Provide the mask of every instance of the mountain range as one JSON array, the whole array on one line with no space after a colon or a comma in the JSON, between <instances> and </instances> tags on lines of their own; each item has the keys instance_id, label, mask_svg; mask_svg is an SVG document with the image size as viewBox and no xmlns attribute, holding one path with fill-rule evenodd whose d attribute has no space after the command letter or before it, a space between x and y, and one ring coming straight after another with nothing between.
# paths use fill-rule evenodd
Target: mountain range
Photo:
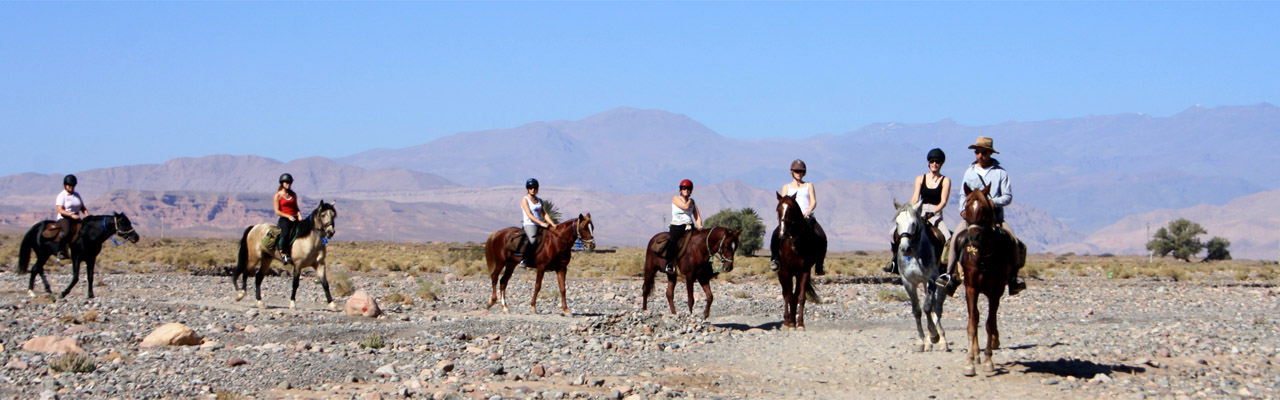
<instances>
[{"instance_id":1,"label":"mountain range","mask_svg":"<svg viewBox=\"0 0 1280 400\"><path fill-rule=\"evenodd\" d=\"M786 167L795 157L804 159L819 190L819 218L839 249L880 249L887 240L892 201L910 197L909 179L925 171L924 155L930 147L944 148L950 156L943 172L957 180L972 157L966 147L978 136L995 137L996 156L1013 177L1015 202L1008 217L1033 250L1140 253L1144 234L1121 228L1184 212L1216 207L1222 212L1205 216L1233 222L1230 226L1201 221L1213 235L1233 234L1233 254L1274 257L1276 229L1258 234L1243 219L1225 217L1242 211L1232 201L1280 187L1280 177L1256 173L1280 140L1280 107L1262 105L1207 108L1196 106L1164 119L1133 113L966 128L949 120L926 124L878 123L838 135L819 135L802 139L735 139L722 136L688 117L664 111L617 108L576 121L536 122L509 129L458 133L410 148L369 150L333 160L314 156L285 163L261 157L221 155L173 159L161 164L122 166L75 172L83 183L78 189L93 207L109 207L136 213L143 227L165 226L165 235L224 235L242 225L271 218L269 199L279 173L292 172L306 205L320 198L339 200L345 239L479 241L491 231L519 220L517 201L525 177L537 177L543 182L544 194L566 212L591 211L604 244L638 245L663 228L675 182L687 177L698 183L695 196L707 214L723 208L754 207L772 228L773 191L788 179ZM25 174L0 177L0 226L23 227L53 215L49 208L62 174Z\"/></svg>"}]
</instances>

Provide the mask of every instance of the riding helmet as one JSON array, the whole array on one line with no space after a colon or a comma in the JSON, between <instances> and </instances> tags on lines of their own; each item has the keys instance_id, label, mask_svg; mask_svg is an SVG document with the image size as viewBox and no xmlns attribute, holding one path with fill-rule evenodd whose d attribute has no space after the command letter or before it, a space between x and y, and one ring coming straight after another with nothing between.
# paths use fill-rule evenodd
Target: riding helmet
<instances>
[{"instance_id":1,"label":"riding helmet","mask_svg":"<svg viewBox=\"0 0 1280 400\"><path fill-rule=\"evenodd\" d=\"M64 185L76 186L77 184L77 178L73 175L69 174L65 176L63 181Z\"/></svg>"},{"instance_id":2,"label":"riding helmet","mask_svg":"<svg viewBox=\"0 0 1280 400\"><path fill-rule=\"evenodd\" d=\"M691 190L693 189L693 185L692 181L688 179L683 179L679 184L679 189L683 189L687 188Z\"/></svg>"},{"instance_id":3,"label":"riding helmet","mask_svg":"<svg viewBox=\"0 0 1280 400\"><path fill-rule=\"evenodd\" d=\"M529 178L526 182L526 186L525 184L526 189L540 188L539 187L539 181L533 178Z\"/></svg>"},{"instance_id":4,"label":"riding helmet","mask_svg":"<svg viewBox=\"0 0 1280 400\"><path fill-rule=\"evenodd\" d=\"M945 163L946 159L945 153L939 148L934 148L928 152L927 156L927 160L937 160L941 163Z\"/></svg>"},{"instance_id":5,"label":"riding helmet","mask_svg":"<svg viewBox=\"0 0 1280 400\"><path fill-rule=\"evenodd\" d=\"M807 171L806 165L801 159L795 159L791 164L790 169L793 171L803 172Z\"/></svg>"},{"instance_id":6,"label":"riding helmet","mask_svg":"<svg viewBox=\"0 0 1280 400\"><path fill-rule=\"evenodd\" d=\"M293 183L293 178L290 173L285 173L280 176L279 181L281 183Z\"/></svg>"}]
</instances>

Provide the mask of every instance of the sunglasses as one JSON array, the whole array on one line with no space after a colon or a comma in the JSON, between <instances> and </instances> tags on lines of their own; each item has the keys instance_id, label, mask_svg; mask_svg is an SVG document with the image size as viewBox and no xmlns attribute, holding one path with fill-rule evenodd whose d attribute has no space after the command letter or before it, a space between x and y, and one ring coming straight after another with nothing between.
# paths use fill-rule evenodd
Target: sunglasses
<instances>
[{"instance_id":1,"label":"sunglasses","mask_svg":"<svg viewBox=\"0 0 1280 400\"><path fill-rule=\"evenodd\" d=\"M981 154L985 154L989 155L992 153L989 151L985 150L975 149L974 152L975 155Z\"/></svg>"},{"instance_id":2,"label":"sunglasses","mask_svg":"<svg viewBox=\"0 0 1280 400\"><path fill-rule=\"evenodd\" d=\"M688 186L680 186L679 189L682 190L693 190L693 188Z\"/></svg>"},{"instance_id":3,"label":"sunglasses","mask_svg":"<svg viewBox=\"0 0 1280 400\"><path fill-rule=\"evenodd\" d=\"M943 162L939 160L935 159L929 159L928 162L931 163L936 163L941 165Z\"/></svg>"},{"instance_id":4,"label":"sunglasses","mask_svg":"<svg viewBox=\"0 0 1280 400\"><path fill-rule=\"evenodd\" d=\"M803 174L806 173L806 170L794 169L791 171L795 173L799 173Z\"/></svg>"}]
</instances>

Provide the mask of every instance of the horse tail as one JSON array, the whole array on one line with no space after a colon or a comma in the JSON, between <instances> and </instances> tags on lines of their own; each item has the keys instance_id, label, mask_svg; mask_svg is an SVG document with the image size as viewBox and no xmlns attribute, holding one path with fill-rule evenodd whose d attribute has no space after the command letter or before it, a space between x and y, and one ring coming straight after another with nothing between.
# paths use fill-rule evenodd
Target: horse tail
<instances>
[{"instance_id":1,"label":"horse tail","mask_svg":"<svg viewBox=\"0 0 1280 400\"><path fill-rule=\"evenodd\" d=\"M246 273L247 269L249 251L247 239L254 226L249 226L244 232L240 241L236 268L232 275L233 285L236 278Z\"/></svg>"},{"instance_id":2,"label":"horse tail","mask_svg":"<svg viewBox=\"0 0 1280 400\"><path fill-rule=\"evenodd\" d=\"M817 293L813 285L812 278L807 280L806 281L805 290L804 290L807 301L815 303L821 304L823 301L822 297Z\"/></svg>"},{"instance_id":3,"label":"horse tail","mask_svg":"<svg viewBox=\"0 0 1280 400\"><path fill-rule=\"evenodd\" d=\"M38 242L38 237L40 229L38 224L24 235L20 245L17 273L27 273L30 262L30 258L31 252L35 250Z\"/></svg>"}]
</instances>

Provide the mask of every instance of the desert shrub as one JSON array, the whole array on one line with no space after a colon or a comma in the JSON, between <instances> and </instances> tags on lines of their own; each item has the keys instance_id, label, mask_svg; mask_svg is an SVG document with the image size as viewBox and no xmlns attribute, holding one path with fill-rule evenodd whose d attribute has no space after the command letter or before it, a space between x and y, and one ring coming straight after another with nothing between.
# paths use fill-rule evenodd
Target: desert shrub
<instances>
[{"instance_id":1,"label":"desert shrub","mask_svg":"<svg viewBox=\"0 0 1280 400\"><path fill-rule=\"evenodd\" d=\"M57 372L87 373L96 370L96 365L92 358L86 355L77 353L68 353L56 359L50 363L49 367L53 370Z\"/></svg>"},{"instance_id":2,"label":"desert shrub","mask_svg":"<svg viewBox=\"0 0 1280 400\"><path fill-rule=\"evenodd\" d=\"M1244 281L1249 279L1250 275L1249 271L1245 270L1235 270L1233 273L1233 278L1238 281Z\"/></svg>"},{"instance_id":3,"label":"desert shrub","mask_svg":"<svg viewBox=\"0 0 1280 400\"><path fill-rule=\"evenodd\" d=\"M439 297L436 287L429 281L422 278L417 278L416 281L418 285L416 291L416 295L421 299L429 301L436 301Z\"/></svg>"},{"instance_id":4,"label":"desert shrub","mask_svg":"<svg viewBox=\"0 0 1280 400\"><path fill-rule=\"evenodd\" d=\"M1169 266L1171 267L1165 267L1159 270L1158 276L1162 278L1166 278L1176 282L1181 281L1185 281L1188 277L1188 272L1183 268L1175 267Z\"/></svg>"},{"instance_id":5,"label":"desert shrub","mask_svg":"<svg viewBox=\"0 0 1280 400\"><path fill-rule=\"evenodd\" d=\"M861 250L858 250L853 253L856 255L862 256L866 256L869 254L865 251Z\"/></svg>"},{"instance_id":6,"label":"desert shrub","mask_svg":"<svg viewBox=\"0 0 1280 400\"><path fill-rule=\"evenodd\" d=\"M235 392L230 391L225 389L219 389L215 395L215 400L243 400L245 397Z\"/></svg>"},{"instance_id":7,"label":"desert shrub","mask_svg":"<svg viewBox=\"0 0 1280 400\"><path fill-rule=\"evenodd\" d=\"M1113 265L1106 268L1106 277L1110 279L1130 279L1134 277L1135 273L1135 269L1119 265Z\"/></svg>"},{"instance_id":8,"label":"desert shrub","mask_svg":"<svg viewBox=\"0 0 1280 400\"><path fill-rule=\"evenodd\" d=\"M454 265L455 273L460 276L470 276L479 274L486 270L487 266L484 261L474 260L469 261L463 260L458 260Z\"/></svg>"},{"instance_id":9,"label":"desert shrub","mask_svg":"<svg viewBox=\"0 0 1280 400\"><path fill-rule=\"evenodd\" d=\"M1098 256L1100 258L1112 258L1116 256L1112 253L1106 252L1108 253L1103 253Z\"/></svg>"},{"instance_id":10,"label":"desert shrub","mask_svg":"<svg viewBox=\"0 0 1280 400\"><path fill-rule=\"evenodd\" d=\"M731 297L739 299L749 299L753 297L748 293L744 291L736 291L731 293Z\"/></svg>"},{"instance_id":11,"label":"desert shrub","mask_svg":"<svg viewBox=\"0 0 1280 400\"><path fill-rule=\"evenodd\" d=\"M385 339L381 335L377 334L370 334L358 345L363 348L379 349L385 347Z\"/></svg>"},{"instance_id":12,"label":"desert shrub","mask_svg":"<svg viewBox=\"0 0 1280 400\"><path fill-rule=\"evenodd\" d=\"M1229 240L1221 237L1213 237L1206 246L1207 253L1203 261L1224 260L1228 260L1232 259L1228 248L1231 244Z\"/></svg>"},{"instance_id":13,"label":"desert shrub","mask_svg":"<svg viewBox=\"0 0 1280 400\"><path fill-rule=\"evenodd\" d=\"M354 287L349 274L341 271L330 271L326 277L330 283L334 292L337 296L344 297L352 295L354 292Z\"/></svg>"},{"instance_id":14,"label":"desert shrub","mask_svg":"<svg viewBox=\"0 0 1280 400\"><path fill-rule=\"evenodd\" d=\"M900 288L895 288L893 289L888 289L882 290L877 293L877 298L882 301L893 302L900 302L910 300L904 289Z\"/></svg>"},{"instance_id":15,"label":"desert shrub","mask_svg":"<svg viewBox=\"0 0 1280 400\"><path fill-rule=\"evenodd\" d=\"M625 276L638 277L643 276L644 271L643 258L634 258L636 259L621 260L615 264L614 272L616 276ZM735 259L735 267L736 265L736 257Z\"/></svg>"},{"instance_id":16,"label":"desert shrub","mask_svg":"<svg viewBox=\"0 0 1280 400\"><path fill-rule=\"evenodd\" d=\"M1189 258L1198 253L1204 248L1204 244L1196 236L1207 232L1201 225L1183 218L1180 218L1169 223L1167 227L1160 227L1151 240L1147 243L1146 248L1161 257L1172 254L1174 258L1190 262Z\"/></svg>"},{"instance_id":17,"label":"desert shrub","mask_svg":"<svg viewBox=\"0 0 1280 400\"><path fill-rule=\"evenodd\" d=\"M402 294L398 292L393 292L382 299L388 303L404 303L408 298Z\"/></svg>"}]
</instances>

